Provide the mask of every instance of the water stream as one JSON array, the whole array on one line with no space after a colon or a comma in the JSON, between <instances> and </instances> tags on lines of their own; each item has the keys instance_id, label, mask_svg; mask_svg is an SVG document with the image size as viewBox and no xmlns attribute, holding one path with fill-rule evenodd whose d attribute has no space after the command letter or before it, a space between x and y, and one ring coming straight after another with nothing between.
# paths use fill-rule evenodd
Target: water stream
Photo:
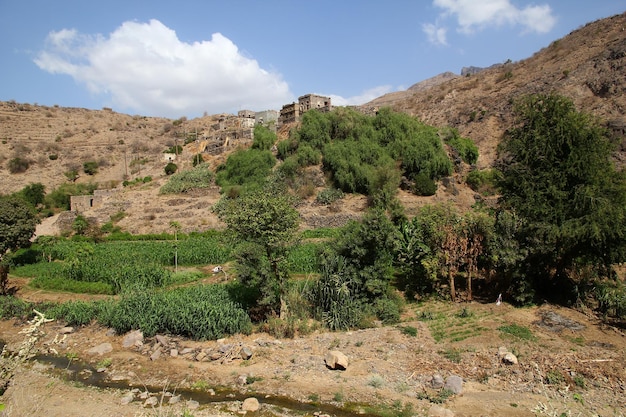
<instances>
[{"instance_id":1,"label":"water stream","mask_svg":"<svg viewBox=\"0 0 626 417\"><path fill-rule=\"evenodd\" d=\"M221 387L212 392L182 388L177 388L175 394L180 395L182 401L191 400L197 401L200 405L213 404L225 404L243 400L250 397L256 397L261 403L271 405L285 409L294 414L301 415L311 415L315 413L326 414L337 417L377 417L373 415L338 407L331 404L309 403L298 401L294 399L260 392L242 392L229 388ZM51 366L51 373L66 380L80 383L84 385L107 389L131 390L140 387L127 380L111 380L105 372L99 372L92 366L77 360L62 356L48 355L39 355L34 358L37 362ZM150 393L158 395L162 394L168 387L148 386L141 385L141 389Z\"/></svg>"}]
</instances>

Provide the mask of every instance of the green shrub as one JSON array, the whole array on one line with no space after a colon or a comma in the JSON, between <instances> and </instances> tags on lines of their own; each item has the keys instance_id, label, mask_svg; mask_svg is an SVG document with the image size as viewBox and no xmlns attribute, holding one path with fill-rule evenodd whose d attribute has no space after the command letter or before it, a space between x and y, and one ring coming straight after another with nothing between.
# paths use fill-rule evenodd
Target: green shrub
<instances>
[{"instance_id":1,"label":"green shrub","mask_svg":"<svg viewBox=\"0 0 626 417\"><path fill-rule=\"evenodd\" d=\"M272 153L266 150L252 149L235 151L227 159L226 163L218 167L216 175L216 183L221 186L223 191L233 186L257 186L263 182L268 177L271 172L276 160Z\"/></svg>"},{"instance_id":2,"label":"green shrub","mask_svg":"<svg viewBox=\"0 0 626 417\"><path fill-rule=\"evenodd\" d=\"M437 184L429 176L424 173L418 173L414 178L413 192L417 195L422 196L431 196L435 194L437 190Z\"/></svg>"},{"instance_id":3,"label":"green shrub","mask_svg":"<svg viewBox=\"0 0 626 417\"><path fill-rule=\"evenodd\" d=\"M458 155L464 162L471 165L476 163L479 155L478 148L471 139L461 137L456 129L449 128L441 130L441 133L444 137L444 142L448 144Z\"/></svg>"},{"instance_id":4,"label":"green shrub","mask_svg":"<svg viewBox=\"0 0 626 417\"><path fill-rule=\"evenodd\" d=\"M30 166L30 161L24 158L19 157L15 157L7 162L7 168L11 174L22 173L28 170Z\"/></svg>"},{"instance_id":5,"label":"green shrub","mask_svg":"<svg viewBox=\"0 0 626 417\"><path fill-rule=\"evenodd\" d=\"M277 139L276 134L266 127L259 124L254 127L253 141L252 148L260 150L270 150L273 146Z\"/></svg>"},{"instance_id":6,"label":"green shrub","mask_svg":"<svg viewBox=\"0 0 626 417\"><path fill-rule=\"evenodd\" d=\"M613 315L613 316L621 319L626 318L626 285L617 281L601 281L596 284L595 289L595 295L598 302L598 310L605 315Z\"/></svg>"},{"instance_id":7,"label":"green shrub","mask_svg":"<svg viewBox=\"0 0 626 417\"><path fill-rule=\"evenodd\" d=\"M207 188L211 186L215 175L209 169L207 164L203 163L195 166L190 170L172 174L167 183L159 190L160 194L166 194L183 193L188 192L194 189Z\"/></svg>"},{"instance_id":8,"label":"green shrub","mask_svg":"<svg viewBox=\"0 0 626 417\"><path fill-rule=\"evenodd\" d=\"M385 324L391 324L399 322L400 319L401 307L398 303L391 299L387 297L383 297L376 300L375 303L374 308L376 316Z\"/></svg>"},{"instance_id":9,"label":"green shrub","mask_svg":"<svg viewBox=\"0 0 626 417\"><path fill-rule=\"evenodd\" d=\"M86 174L91 175L95 175L98 171L98 163L94 161L88 161L83 163L83 170Z\"/></svg>"},{"instance_id":10,"label":"green shrub","mask_svg":"<svg viewBox=\"0 0 626 417\"><path fill-rule=\"evenodd\" d=\"M316 203L324 205L329 205L338 200L344 198L344 193L340 189L334 188L325 188L324 190L320 191L316 197Z\"/></svg>"},{"instance_id":11,"label":"green shrub","mask_svg":"<svg viewBox=\"0 0 626 417\"><path fill-rule=\"evenodd\" d=\"M47 157L49 157L49 159L53 161L58 159L58 154L51 154Z\"/></svg>"},{"instance_id":12,"label":"green shrub","mask_svg":"<svg viewBox=\"0 0 626 417\"><path fill-rule=\"evenodd\" d=\"M492 195L497 194L497 183L499 176L498 171L490 169L488 170L474 170L469 173L466 178L466 184L473 190L484 195Z\"/></svg>"},{"instance_id":13,"label":"green shrub","mask_svg":"<svg viewBox=\"0 0 626 417\"><path fill-rule=\"evenodd\" d=\"M192 161L194 167L205 162L204 161L202 154L197 154L193 156Z\"/></svg>"},{"instance_id":14,"label":"green shrub","mask_svg":"<svg viewBox=\"0 0 626 417\"><path fill-rule=\"evenodd\" d=\"M164 170L166 175L171 175L175 173L177 171L178 167L175 163L171 162L170 162L165 166Z\"/></svg>"},{"instance_id":15,"label":"green shrub","mask_svg":"<svg viewBox=\"0 0 626 417\"><path fill-rule=\"evenodd\" d=\"M416 337L417 335L417 328L416 328L412 326L399 326L399 328L403 334L408 335L406 336Z\"/></svg>"},{"instance_id":16,"label":"green shrub","mask_svg":"<svg viewBox=\"0 0 626 417\"><path fill-rule=\"evenodd\" d=\"M300 171L300 166L297 159L297 156L293 155L288 157L279 165L278 170L281 174L285 176L285 178L294 178Z\"/></svg>"},{"instance_id":17,"label":"green shrub","mask_svg":"<svg viewBox=\"0 0 626 417\"><path fill-rule=\"evenodd\" d=\"M0 297L0 319L19 318L24 318L29 317L32 313L32 304L24 300L9 295Z\"/></svg>"}]
</instances>

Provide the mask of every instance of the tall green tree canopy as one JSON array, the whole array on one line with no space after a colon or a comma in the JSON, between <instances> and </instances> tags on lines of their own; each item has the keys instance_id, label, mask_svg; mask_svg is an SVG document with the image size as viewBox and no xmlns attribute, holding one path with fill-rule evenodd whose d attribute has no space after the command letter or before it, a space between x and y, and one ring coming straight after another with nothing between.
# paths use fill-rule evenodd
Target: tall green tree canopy
<instances>
[{"instance_id":1,"label":"tall green tree canopy","mask_svg":"<svg viewBox=\"0 0 626 417\"><path fill-rule=\"evenodd\" d=\"M236 237L238 245L234 252L237 259L238 277L243 284L258 291L259 303L267 306L271 309L284 314L286 305L284 299L288 276L286 257L287 251L294 244L299 223L299 212L295 209L293 200L278 180L274 179L266 182L263 187L249 190L235 198L223 197L214 207L214 211Z\"/></svg>"},{"instance_id":2,"label":"tall green tree canopy","mask_svg":"<svg viewBox=\"0 0 626 417\"><path fill-rule=\"evenodd\" d=\"M6 253L28 245L35 232L36 225L39 223L33 208L25 201L15 196L0 196L0 261Z\"/></svg>"},{"instance_id":3,"label":"tall green tree canopy","mask_svg":"<svg viewBox=\"0 0 626 417\"><path fill-rule=\"evenodd\" d=\"M521 218L525 226L521 237L529 252L527 266L532 266L529 272L539 278L548 277L566 278L571 268L578 264L607 266L612 263L624 261L626 241L626 180L624 172L618 172L611 161L612 145L605 130L590 116L576 110L572 101L557 95L532 95L522 99L516 107L517 123L505 136L500 149L501 157L499 167L503 175L500 183L503 206L514 210Z\"/></svg>"},{"instance_id":4,"label":"tall green tree canopy","mask_svg":"<svg viewBox=\"0 0 626 417\"><path fill-rule=\"evenodd\" d=\"M413 181L419 175L434 181L452 173L452 164L447 155L437 129L424 124L417 119L405 114L395 112L388 108L381 109L376 116L369 116L348 108L338 108L328 113L322 113L316 110L309 111L304 114L300 128L292 131L289 139L278 144L278 154L285 162L291 156L299 154L298 165L305 166L318 158L309 150L306 156L300 154L300 148L306 146L322 153L323 168L331 175L336 186L346 192L357 192L370 195L376 191L373 183L377 181L375 170L383 165L388 174L392 169ZM291 169L295 163L288 164ZM297 172L294 168L289 172Z\"/></svg>"}]
</instances>

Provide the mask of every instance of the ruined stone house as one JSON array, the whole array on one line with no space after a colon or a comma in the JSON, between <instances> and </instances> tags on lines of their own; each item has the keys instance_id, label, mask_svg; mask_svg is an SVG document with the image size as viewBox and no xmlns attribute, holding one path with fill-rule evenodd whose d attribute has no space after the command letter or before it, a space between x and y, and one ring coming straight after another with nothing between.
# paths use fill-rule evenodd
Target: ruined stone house
<instances>
[{"instance_id":1,"label":"ruined stone house","mask_svg":"<svg viewBox=\"0 0 626 417\"><path fill-rule=\"evenodd\" d=\"M313 94L307 94L298 98L298 102L292 102L294 103L284 105L280 112L278 123L280 125L287 123L291 123L300 121L301 116L309 110L316 109L323 112L327 112L332 110L331 98Z\"/></svg>"}]
</instances>

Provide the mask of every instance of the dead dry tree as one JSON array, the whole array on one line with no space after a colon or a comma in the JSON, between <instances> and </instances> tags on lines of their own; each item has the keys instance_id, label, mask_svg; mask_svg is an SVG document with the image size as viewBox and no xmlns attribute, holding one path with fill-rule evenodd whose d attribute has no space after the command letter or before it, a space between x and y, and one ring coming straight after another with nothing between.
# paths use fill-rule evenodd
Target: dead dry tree
<instances>
[{"instance_id":1,"label":"dead dry tree","mask_svg":"<svg viewBox=\"0 0 626 417\"><path fill-rule=\"evenodd\" d=\"M36 354L36 350L35 346L40 337L44 334L40 327L44 324L54 320L46 318L44 314L34 309L35 317L28 322L29 326L21 330L18 334L24 334L25 338L17 351L9 351L5 345L0 356L0 394L5 391L20 364L30 359Z\"/></svg>"}]
</instances>

